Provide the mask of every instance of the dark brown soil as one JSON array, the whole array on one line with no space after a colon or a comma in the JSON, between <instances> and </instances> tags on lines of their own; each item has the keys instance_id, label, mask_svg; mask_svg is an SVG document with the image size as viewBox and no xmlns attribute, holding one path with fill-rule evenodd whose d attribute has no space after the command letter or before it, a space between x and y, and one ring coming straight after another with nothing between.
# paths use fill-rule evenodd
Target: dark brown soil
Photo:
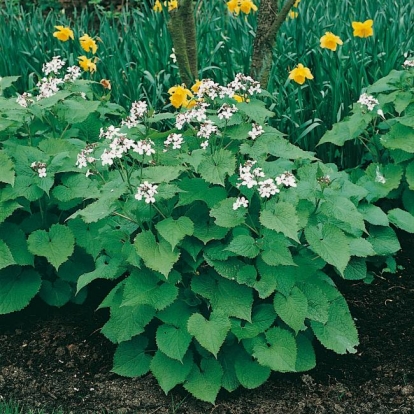
<instances>
[{"instance_id":1,"label":"dark brown soil","mask_svg":"<svg viewBox=\"0 0 414 414\"><path fill-rule=\"evenodd\" d=\"M267 383L254 391L240 390L232 394L220 393L216 406L196 401L182 389L176 389L166 397L151 375L135 379L122 378L110 372L114 347L99 332L107 317L104 311L94 312L93 307L82 308L73 306L60 309L47 308L36 301L23 312L0 317L0 399L17 401L26 406L43 408L47 411L59 407L67 413L79 414L94 413L166 413L265 414L338 413L351 414L414 413L414 267L410 260L414 255L414 244L412 238L406 238L399 262L405 268L396 275L382 274L370 286L360 282L342 282L339 287L346 297L359 330L361 343L356 354L341 356L317 347L317 368L305 374L274 375Z\"/></svg>"}]
</instances>

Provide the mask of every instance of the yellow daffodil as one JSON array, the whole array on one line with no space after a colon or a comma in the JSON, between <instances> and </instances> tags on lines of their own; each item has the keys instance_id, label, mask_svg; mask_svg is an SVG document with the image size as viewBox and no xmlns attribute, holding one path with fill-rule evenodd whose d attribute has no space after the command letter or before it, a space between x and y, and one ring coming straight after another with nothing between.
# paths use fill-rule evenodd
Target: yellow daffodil
<instances>
[{"instance_id":1,"label":"yellow daffodil","mask_svg":"<svg viewBox=\"0 0 414 414\"><path fill-rule=\"evenodd\" d=\"M301 0L296 0L293 6L294 8L298 8L298 6Z\"/></svg>"},{"instance_id":2,"label":"yellow daffodil","mask_svg":"<svg viewBox=\"0 0 414 414\"><path fill-rule=\"evenodd\" d=\"M164 6L168 6L168 11L171 11L178 8L178 0L169 0L168 2L164 2Z\"/></svg>"},{"instance_id":3,"label":"yellow daffodil","mask_svg":"<svg viewBox=\"0 0 414 414\"><path fill-rule=\"evenodd\" d=\"M171 104L176 108L178 108L182 106L187 108L191 100L187 98L193 98L193 95L191 91L186 88L182 86L174 86L169 89L168 92L171 95L169 99L170 99Z\"/></svg>"},{"instance_id":4,"label":"yellow daffodil","mask_svg":"<svg viewBox=\"0 0 414 414\"><path fill-rule=\"evenodd\" d=\"M296 68L289 72L289 79L293 80L297 83L302 85L305 81L305 79L313 79L313 76L308 68L299 63Z\"/></svg>"},{"instance_id":5,"label":"yellow daffodil","mask_svg":"<svg viewBox=\"0 0 414 414\"><path fill-rule=\"evenodd\" d=\"M251 0L241 0L240 3L240 9L243 13L248 14L253 10L253 11L257 11L258 8L257 7Z\"/></svg>"},{"instance_id":6,"label":"yellow daffodil","mask_svg":"<svg viewBox=\"0 0 414 414\"><path fill-rule=\"evenodd\" d=\"M97 59L95 58L93 61L85 56L79 56L78 58L79 62L79 66L85 71L88 71L92 73L96 72L96 63Z\"/></svg>"},{"instance_id":7,"label":"yellow daffodil","mask_svg":"<svg viewBox=\"0 0 414 414\"><path fill-rule=\"evenodd\" d=\"M91 38L88 34L84 34L83 36L79 38L79 39L82 49L86 51L87 52L92 51L93 54L95 54L97 50L97 45L94 39Z\"/></svg>"},{"instance_id":8,"label":"yellow daffodil","mask_svg":"<svg viewBox=\"0 0 414 414\"><path fill-rule=\"evenodd\" d=\"M342 40L331 32L326 32L325 35L320 38L320 44L321 48L325 48L329 49L333 51L336 51L337 47L337 45L341 45L343 44Z\"/></svg>"},{"instance_id":9,"label":"yellow daffodil","mask_svg":"<svg viewBox=\"0 0 414 414\"><path fill-rule=\"evenodd\" d=\"M298 12L292 10L288 12L290 13L288 14L291 19L294 19L298 17Z\"/></svg>"},{"instance_id":10,"label":"yellow daffodil","mask_svg":"<svg viewBox=\"0 0 414 414\"><path fill-rule=\"evenodd\" d=\"M227 2L227 6L230 13L234 13L234 14L238 15L240 11L240 1L238 0L231 0Z\"/></svg>"},{"instance_id":11,"label":"yellow daffodil","mask_svg":"<svg viewBox=\"0 0 414 414\"><path fill-rule=\"evenodd\" d=\"M158 0L156 0L154 6L153 5L153 10L156 12L162 12L162 5L160 1Z\"/></svg>"},{"instance_id":12,"label":"yellow daffodil","mask_svg":"<svg viewBox=\"0 0 414 414\"><path fill-rule=\"evenodd\" d=\"M201 85L202 81L200 80L196 80L196 82L191 88L191 89L194 93L198 93L200 85Z\"/></svg>"},{"instance_id":13,"label":"yellow daffodil","mask_svg":"<svg viewBox=\"0 0 414 414\"><path fill-rule=\"evenodd\" d=\"M61 41L66 42L70 37L73 41L74 39L74 34L72 30L68 27L60 26L55 26L55 29L59 30L55 32L52 35Z\"/></svg>"},{"instance_id":14,"label":"yellow daffodil","mask_svg":"<svg viewBox=\"0 0 414 414\"><path fill-rule=\"evenodd\" d=\"M372 26L373 24L373 20L367 20L364 22L352 22L352 26L354 30L353 35L355 36L353 37L358 37L365 38L373 35L373 30Z\"/></svg>"}]
</instances>

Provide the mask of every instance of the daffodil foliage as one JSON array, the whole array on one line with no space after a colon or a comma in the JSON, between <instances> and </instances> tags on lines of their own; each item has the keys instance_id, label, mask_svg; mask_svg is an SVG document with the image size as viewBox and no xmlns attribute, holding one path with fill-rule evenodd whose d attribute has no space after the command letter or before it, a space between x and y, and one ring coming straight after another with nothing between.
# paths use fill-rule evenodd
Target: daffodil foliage
<instances>
[{"instance_id":1,"label":"daffodil foliage","mask_svg":"<svg viewBox=\"0 0 414 414\"><path fill-rule=\"evenodd\" d=\"M408 200L414 184L412 153L412 102L404 95L377 95L387 118L389 106L400 114L397 122L380 124L385 133L379 141L399 161L389 165L372 164L365 172L349 175L292 144L267 122L273 115L264 102L267 93L252 78L240 74L225 87L210 80L200 80L183 102L191 99L191 105L170 107L172 112L155 113L144 101L134 102L128 110L109 102L105 82L86 81L62 74L64 63L58 65L53 88L40 83L35 91L14 97L11 87L16 78L1 78L0 87L7 97L0 97L0 314L22 310L37 294L50 305L62 306L68 302L82 303L88 294L95 295L94 287L99 279L112 280L113 287L99 307L109 309L109 317L101 332L116 345L113 372L132 378L152 372L166 394L180 384L197 398L214 404L220 389L255 388L267 380L271 372L300 372L312 369L316 363L314 348L315 341L340 354L357 352L358 334L346 302L334 283L339 279L371 281L374 273L390 267L400 246L390 222L412 232L412 216L397 209L387 212L372 203L400 187L404 171ZM398 72L372 89L383 93L391 87L388 80L405 83L406 76ZM370 112L357 111L358 125L374 120Z\"/></svg>"}]
</instances>

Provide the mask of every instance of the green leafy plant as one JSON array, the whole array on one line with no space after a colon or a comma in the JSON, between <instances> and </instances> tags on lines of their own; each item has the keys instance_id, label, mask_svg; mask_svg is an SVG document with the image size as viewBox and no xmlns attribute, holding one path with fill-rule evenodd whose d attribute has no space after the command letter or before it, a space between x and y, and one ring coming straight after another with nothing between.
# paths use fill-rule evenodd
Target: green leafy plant
<instances>
[{"instance_id":1,"label":"green leafy plant","mask_svg":"<svg viewBox=\"0 0 414 414\"><path fill-rule=\"evenodd\" d=\"M410 233L414 232L413 202L414 198L414 148L413 144L414 134L414 61L408 58L404 64L405 69L398 71L394 70L388 75L368 87L359 100L353 107L352 114L344 120L338 123L322 137L320 144L331 144L342 146L349 141L366 150L361 154L360 165L351 172L352 181L369 191L368 202L373 203L380 203L388 214L378 221L377 225L387 225L388 221L397 227ZM395 263L392 267L395 271Z\"/></svg>"},{"instance_id":2,"label":"green leafy plant","mask_svg":"<svg viewBox=\"0 0 414 414\"><path fill-rule=\"evenodd\" d=\"M113 372L131 377L152 372L166 393L180 384L197 398L214 404L221 387L231 392L239 387L254 388L266 381L271 372L302 372L315 367L314 339L339 354L356 351L359 336L345 300L335 285L335 278L370 281L374 270L387 266L400 245L385 213L372 203L370 192L362 182L353 182L350 175L333 165L320 162L313 153L297 148L267 122L273 115L262 100L269 95L251 78L240 74L224 87L210 80L201 81L178 114L154 112L145 101L133 102L129 114L119 105L110 103L101 84L78 79L79 72L71 67L63 77L64 63L54 59L45 67L50 69L48 77L37 84L38 92L0 99L1 214L0 229L1 268L0 273L0 313L22 310L37 293L50 305L61 306L71 300L81 304L93 282L100 279L114 280L114 287L100 305L111 313L101 332L116 345ZM1 90L9 96L15 77L0 79Z\"/></svg>"}]
</instances>

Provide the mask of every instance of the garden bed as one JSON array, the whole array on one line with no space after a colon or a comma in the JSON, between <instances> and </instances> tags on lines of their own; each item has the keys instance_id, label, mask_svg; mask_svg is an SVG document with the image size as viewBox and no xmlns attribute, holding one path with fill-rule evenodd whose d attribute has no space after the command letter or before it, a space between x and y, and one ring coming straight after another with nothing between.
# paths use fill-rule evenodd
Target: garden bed
<instances>
[{"instance_id":1,"label":"garden bed","mask_svg":"<svg viewBox=\"0 0 414 414\"><path fill-rule=\"evenodd\" d=\"M359 331L361 344L356 354L340 356L317 346L317 367L306 374L275 374L260 388L250 391L242 389L231 394L220 393L215 406L195 400L181 388L176 388L166 397L151 375L135 379L122 378L110 372L114 347L99 331L108 317L104 310L94 312L95 304L81 307L67 306L61 309L47 307L35 301L23 312L0 317L0 399L13 400L30 407L41 407L47 410L60 407L68 413L78 414L95 413L218 413L376 413L412 413L414 408L414 285L412 255L414 244L411 238L402 239L403 250L399 255L399 263L405 268L396 275L385 274L378 276L370 286L361 282L337 281L348 302Z\"/></svg>"}]
</instances>

